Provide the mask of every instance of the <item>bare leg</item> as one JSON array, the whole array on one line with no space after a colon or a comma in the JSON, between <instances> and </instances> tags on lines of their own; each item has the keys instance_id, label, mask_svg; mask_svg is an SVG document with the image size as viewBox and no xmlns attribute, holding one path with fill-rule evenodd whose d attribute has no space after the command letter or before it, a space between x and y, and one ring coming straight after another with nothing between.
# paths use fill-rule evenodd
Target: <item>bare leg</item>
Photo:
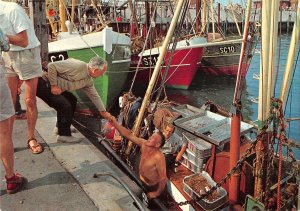
<instances>
[{"instance_id":1,"label":"bare leg","mask_svg":"<svg viewBox=\"0 0 300 211\"><path fill-rule=\"evenodd\" d=\"M28 134L28 139L35 138L34 131L35 133L35 128L37 120L37 111L36 98L36 94L38 78L34 78L32 79L26 80L25 83L26 88L25 89L25 102L27 109L27 114ZM34 142L31 144L36 144L36 141L32 141L29 143Z\"/></svg>"},{"instance_id":2,"label":"bare leg","mask_svg":"<svg viewBox=\"0 0 300 211\"><path fill-rule=\"evenodd\" d=\"M1 121L0 122L0 145L1 159L3 163L6 173L6 177L9 178L14 176L14 156L13 158L14 151L12 139L12 126L14 118L14 116L13 116L8 119Z\"/></svg>"},{"instance_id":3,"label":"bare leg","mask_svg":"<svg viewBox=\"0 0 300 211\"><path fill-rule=\"evenodd\" d=\"M14 104L14 108L16 104L16 98L18 87L19 81L20 81L18 77L7 77L8 84L11 92L12 98Z\"/></svg>"}]
</instances>

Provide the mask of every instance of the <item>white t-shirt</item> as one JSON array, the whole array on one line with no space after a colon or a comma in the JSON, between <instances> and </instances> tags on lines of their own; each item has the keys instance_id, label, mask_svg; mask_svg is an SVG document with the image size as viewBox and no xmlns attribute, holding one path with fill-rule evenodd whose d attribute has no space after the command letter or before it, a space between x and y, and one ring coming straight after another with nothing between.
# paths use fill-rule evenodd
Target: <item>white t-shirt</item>
<instances>
[{"instance_id":1,"label":"white t-shirt","mask_svg":"<svg viewBox=\"0 0 300 211\"><path fill-rule=\"evenodd\" d=\"M20 51L22 50L36 48L34 47L40 46L40 43L37 37L36 37L32 21L30 20L28 16L25 12L23 8L16 3L10 2L5 2L0 0L0 26L4 33L4 34L11 35L15 35L25 30L27 31L28 39L28 46L24 48L19 46L13 45L11 45L10 51Z\"/></svg>"}]
</instances>

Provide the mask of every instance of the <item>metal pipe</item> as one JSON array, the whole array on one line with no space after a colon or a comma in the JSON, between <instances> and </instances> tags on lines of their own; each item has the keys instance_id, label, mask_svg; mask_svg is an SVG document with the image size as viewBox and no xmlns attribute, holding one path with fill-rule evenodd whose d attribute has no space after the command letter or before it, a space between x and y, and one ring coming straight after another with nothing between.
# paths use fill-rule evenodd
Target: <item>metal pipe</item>
<instances>
[{"instance_id":1,"label":"metal pipe","mask_svg":"<svg viewBox=\"0 0 300 211\"><path fill-rule=\"evenodd\" d=\"M96 176L101 176L105 175L110 176L117 180L125 189L133 199L136 203L138 207L141 211L145 211L147 210L144 205L142 201L137 197L136 196L130 189L123 180L120 180L122 179L115 176L110 173L106 172L108 173L100 173L94 174L94 178L96 178Z\"/></svg>"}]
</instances>

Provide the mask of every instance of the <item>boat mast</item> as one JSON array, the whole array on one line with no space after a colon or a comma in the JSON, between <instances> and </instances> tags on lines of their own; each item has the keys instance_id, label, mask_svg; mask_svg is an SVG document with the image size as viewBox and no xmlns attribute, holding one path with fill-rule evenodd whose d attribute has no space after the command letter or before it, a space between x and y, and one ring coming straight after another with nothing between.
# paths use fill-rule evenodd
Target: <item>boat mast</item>
<instances>
[{"instance_id":1,"label":"boat mast","mask_svg":"<svg viewBox=\"0 0 300 211\"><path fill-rule=\"evenodd\" d=\"M61 31L63 32L67 32L67 28L65 23L66 21L66 11L65 4L64 0L59 0L59 13L60 17Z\"/></svg>"},{"instance_id":2,"label":"boat mast","mask_svg":"<svg viewBox=\"0 0 300 211\"><path fill-rule=\"evenodd\" d=\"M205 32L206 28L207 23L208 25L207 16L207 0L205 0L201 3L203 3L202 6L201 21L202 22L201 25L202 29L201 27L201 34Z\"/></svg>"},{"instance_id":3,"label":"boat mast","mask_svg":"<svg viewBox=\"0 0 300 211\"><path fill-rule=\"evenodd\" d=\"M158 75L164 58L167 52L170 41L171 42L176 25L184 2L184 0L179 0L176 7L175 12L170 25L169 29L165 38L156 64L147 89L137 118L135 122L135 124L132 131L134 135L138 136L139 134L140 125L144 116L145 111L148 104L149 104L149 100ZM128 156L130 152L132 147L132 142L130 141L129 140L127 148L125 152Z\"/></svg>"},{"instance_id":4,"label":"boat mast","mask_svg":"<svg viewBox=\"0 0 300 211\"><path fill-rule=\"evenodd\" d=\"M285 73L283 79L281 90L280 99L282 101L283 105L285 105L287 98L286 100L287 93L289 89L291 75L294 63L295 54L297 45L298 45L300 37L300 3L298 3L295 21L292 35L291 40L291 44L287 58L287 63L285 69Z\"/></svg>"},{"instance_id":5,"label":"boat mast","mask_svg":"<svg viewBox=\"0 0 300 211\"><path fill-rule=\"evenodd\" d=\"M274 71L274 62L275 52L277 43L277 26L275 26L278 22L278 14L279 4L279 0L270 1L266 0L262 0L262 37L261 54L260 73L259 92L258 115L258 124L259 132L262 136L258 141L256 145L256 153L255 176L254 197L258 197L261 198L266 184L265 185L266 173L267 175L266 169L268 161L268 155L269 143L271 136L269 132L268 121L270 115L271 99L274 95L274 76L272 75Z\"/></svg>"},{"instance_id":6,"label":"boat mast","mask_svg":"<svg viewBox=\"0 0 300 211\"><path fill-rule=\"evenodd\" d=\"M210 2L211 15L211 19L212 19L211 23L212 23L213 41L215 41L215 25L214 14L214 10L213 1Z\"/></svg>"},{"instance_id":7,"label":"boat mast","mask_svg":"<svg viewBox=\"0 0 300 211\"><path fill-rule=\"evenodd\" d=\"M74 23L75 19L74 21L75 13L75 8L76 0L72 0L71 15L71 22L72 26L75 22Z\"/></svg>"},{"instance_id":8,"label":"boat mast","mask_svg":"<svg viewBox=\"0 0 300 211\"><path fill-rule=\"evenodd\" d=\"M268 63L269 61L268 68L268 83L267 96L266 107L270 109L271 103L271 98L274 97L275 73L274 75L276 53L277 51L278 30L278 24L279 4L279 0L274 0L276 1L272 1L271 10L271 15L270 30L269 37L270 35L269 42L270 42L269 47L269 56ZM268 109L267 112L269 113Z\"/></svg>"},{"instance_id":9,"label":"boat mast","mask_svg":"<svg viewBox=\"0 0 300 211\"><path fill-rule=\"evenodd\" d=\"M41 56L42 62L44 61L48 61L48 36L46 20L45 9L45 0L29 0L30 15L29 13L30 18L33 22L35 33L41 44Z\"/></svg>"},{"instance_id":10,"label":"boat mast","mask_svg":"<svg viewBox=\"0 0 300 211\"><path fill-rule=\"evenodd\" d=\"M200 11L201 5L201 0L196 0L196 19L197 17L196 22L196 33L199 33L200 31L201 21L200 23L201 19L201 15ZM200 13L200 15L198 18L198 14Z\"/></svg>"},{"instance_id":11,"label":"boat mast","mask_svg":"<svg viewBox=\"0 0 300 211\"><path fill-rule=\"evenodd\" d=\"M239 64L237 76L236 83L235 91L233 101L233 109L231 109L232 114L231 121L231 129L230 152L230 170L236 166L240 156L240 133L241 111L241 107L240 100L238 96L239 91L240 87L240 81L242 77L243 67L243 61L248 37L249 21L250 17L252 0L248 0L247 4L247 8L245 20L245 24L243 37L243 41L241 49ZM232 175L229 181L229 199L230 203L235 204L238 202L239 184L239 173L237 172Z\"/></svg>"}]
</instances>

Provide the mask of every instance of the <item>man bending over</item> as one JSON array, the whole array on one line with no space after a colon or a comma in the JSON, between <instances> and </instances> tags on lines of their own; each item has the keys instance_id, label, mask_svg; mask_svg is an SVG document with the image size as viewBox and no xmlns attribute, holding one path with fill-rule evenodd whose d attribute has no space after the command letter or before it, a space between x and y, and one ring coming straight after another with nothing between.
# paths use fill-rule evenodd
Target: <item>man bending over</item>
<instances>
[{"instance_id":1,"label":"man bending over","mask_svg":"<svg viewBox=\"0 0 300 211\"><path fill-rule=\"evenodd\" d=\"M96 56L91 59L88 64L82 61L75 59L68 59L66 60L53 62L48 64L48 72L44 73L43 77L40 77L38 81L37 96L57 111L57 124L54 132L58 134L57 138L57 142L70 143L75 143L81 140L71 135L71 128L70 128L74 114L77 102L77 98L69 91L81 89L90 99L95 105L101 116L105 118L110 117L110 114L106 111L102 101L94 86L92 79L102 76L105 72L107 68L107 62L101 58Z\"/></svg>"}]
</instances>

